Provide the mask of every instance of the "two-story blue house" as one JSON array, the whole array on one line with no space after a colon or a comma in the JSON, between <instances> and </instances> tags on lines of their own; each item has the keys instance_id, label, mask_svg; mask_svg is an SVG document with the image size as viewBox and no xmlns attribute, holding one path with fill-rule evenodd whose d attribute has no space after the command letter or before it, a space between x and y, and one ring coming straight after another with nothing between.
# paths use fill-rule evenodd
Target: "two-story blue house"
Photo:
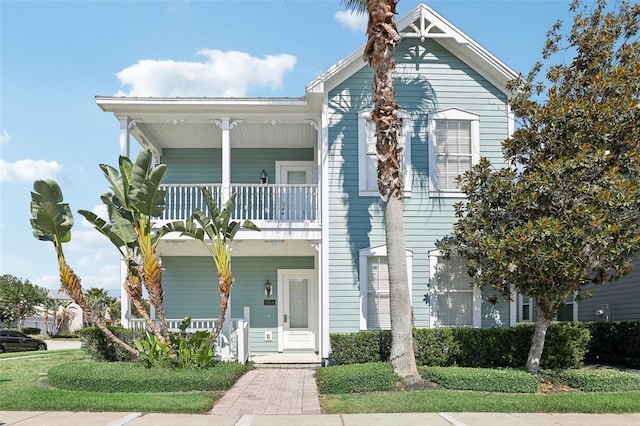
<instances>
[{"instance_id":1,"label":"two-story blue house","mask_svg":"<svg viewBox=\"0 0 640 426\"><path fill-rule=\"evenodd\" d=\"M329 333L389 328L389 300L382 204L377 192L374 126L370 119L372 70L362 59L362 49L358 49L308 84L303 98L156 98L96 97L97 105L120 120L120 153L129 155L131 137L169 167L164 183L167 191L165 214L156 223L187 218L194 209L202 206L199 186L207 186L221 201L236 193L235 219L252 219L263 231L241 231L233 244L232 267L235 280L230 305L229 338L248 306L250 311L249 349L252 355L274 353L310 354L317 362L330 356ZM530 307L525 297L505 299L493 293L472 288L463 263L456 258L444 262L436 248L436 241L449 233L454 222L453 205L463 197L453 180L484 156L496 164L502 164L501 142L513 132L514 121L508 103L507 81L517 75L510 68L429 7L422 4L396 21L402 40L397 49L395 88L403 119L401 142L404 146L405 197L404 202L408 273L415 327L461 326L478 327L513 326ZM179 320L188 315L210 327L218 316L217 276L212 260L201 242L170 234L159 246L164 268L165 310L167 318ZM123 291L123 324L136 326L130 318L127 297Z\"/></svg>"}]
</instances>

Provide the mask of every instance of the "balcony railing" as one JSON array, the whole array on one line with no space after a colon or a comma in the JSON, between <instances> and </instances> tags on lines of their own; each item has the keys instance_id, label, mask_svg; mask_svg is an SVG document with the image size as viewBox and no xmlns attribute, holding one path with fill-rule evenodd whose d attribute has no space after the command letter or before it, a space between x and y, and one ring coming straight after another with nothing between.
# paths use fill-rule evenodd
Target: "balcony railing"
<instances>
[{"instance_id":1,"label":"balcony railing","mask_svg":"<svg viewBox=\"0 0 640 426\"><path fill-rule=\"evenodd\" d=\"M238 220L294 222L318 220L318 189L316 184L232 184L230 188L230 194L236 193L236 201L231 219ZM210 190L213 198L218 202L219 207L222 207L223 192L221 184L177 184L161 186L166 191L164 212L161 220L186 220L195 210L200 210L208 214L200 187L204 186Z\"/></svg>"}]
</instances>

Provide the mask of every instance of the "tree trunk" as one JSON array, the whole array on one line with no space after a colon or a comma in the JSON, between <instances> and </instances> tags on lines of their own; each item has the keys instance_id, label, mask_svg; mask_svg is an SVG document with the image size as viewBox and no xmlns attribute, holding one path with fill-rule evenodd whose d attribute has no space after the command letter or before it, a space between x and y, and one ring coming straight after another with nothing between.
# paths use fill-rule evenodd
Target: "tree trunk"
<instances>
[{"instance_id":1,"label":"tree trunk","mask_svg":"<svg viewBox=\"0 0 640 426\"><path fill-rule=\"evenodd\" d=\"M532 338L532 342L527 361L526 368L529 373L533 375L537 375L539 371L540 361L543 352L546 334L549 325L551 321L550 319L546 317L543 311L536 302L536 314L537 314L534 332Z\"/></svg>"},{"instance_id":2,"label":"tree trunk","mask_svg":"<svg viewBox=\"0 0 640 426\"><path fill-rule=\"evenodd\" d=\"M412 330L413 326L411 302L411 296L409 291L403 221L402 200L394 196L387 201L385 208L385 228L387 248L387 259L389 275L390 299L390 310L392 341L390 359L396 373L401 377L404 384L408 386L422 381L417 369L414 352Z\"/></svg>"}]
</instances>

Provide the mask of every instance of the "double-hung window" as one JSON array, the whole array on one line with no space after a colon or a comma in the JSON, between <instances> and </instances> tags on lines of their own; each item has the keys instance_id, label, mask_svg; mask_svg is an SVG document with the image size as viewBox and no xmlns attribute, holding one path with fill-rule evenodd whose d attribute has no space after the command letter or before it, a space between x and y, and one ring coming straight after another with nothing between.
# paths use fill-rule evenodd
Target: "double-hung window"
<instances>
[{"instance_id":1,"label":"double-hung window","mask_svg":"<svg viewBox=\"0 0 640 426\"><path fill-rule=\"evenodd\" d=\"M429 188L431 196L440 197L463 197L462 193L456 181L457 177L467 171L479 161L479 117L474 114L457 109L450 109L432 114L429 118L429 158L430 180Z\"/></svg>"},{"instance_id":2,"label":"double-hung window","mask_svg":"<svg viewBox=\"0 0 640 426\"><path fill-rule=\"evenodd\" d=\"M363 330L386 330L391 328L390 317L390 303L389 282L386 247L384 245L360 250L360 295L361 303L360 328ZM406 254L407 270L409 291L411 294L412 284L411 274L412 268L412 252L407 249Z\"/></svg>"},{"instance_id":3,"label":"double-hung window","mask_svg":"<svg viewBox=\"0 0 640 426\"><path fill-rule=\"evenodd\" d=\"M375 124L371 118L371 111L365 111L358 114L358 162L359 184L359 196L379 196L377 177L377 159L375 129ZM398 137L398 144L402 149L402 170L404 182L404 196L410 196L412 176L411 175L411 135L412 121L409 114L400 111L399 115L402 120L402 125Z\"/></svg>"},{"instance_id":4,"label":"double-hung window","mask_svg":"<svg viewBox=\"0 0 640 426\"><path fill-rule=\"evenodd\" d=\"M435 250L430 253L431 281L431 290L430 294L432 327L445 327L449 326L462 327L481 327L481 292L477 287L472 285L472 280L468 274L465 259L459 256L451 255L449 259L445 259L439 250Z\"/></svg>"},{"instance_id":5,"label":"double-hung window","mask_svg":"<svg viewBox=\"0 0 640 426\"><path fill-rule=\"evenodd\" d=\"M535 312L535 305L532 298L523 294L519 294L517 299L518 301L518 321L523 322L530 322L535 321L536 317ZM569 295L561 309L559 311L555 319L558 321L578 321L578 306L574 295Z\"/></svg>"}]
</instances>

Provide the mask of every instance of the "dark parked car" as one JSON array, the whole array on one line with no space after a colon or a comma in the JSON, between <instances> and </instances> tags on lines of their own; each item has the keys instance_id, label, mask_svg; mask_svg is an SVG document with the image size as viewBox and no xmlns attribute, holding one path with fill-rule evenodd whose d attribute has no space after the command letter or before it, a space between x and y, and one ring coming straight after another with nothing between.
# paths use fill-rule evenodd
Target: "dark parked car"
<instances>
[{"instance_id":1,"label":"dark parked car","mask_svg":"<svg viewBox=\"0 0 640 426\"><path fill-rule=\"evenodd\" d=\"M0 353L9 352L28 351L43 350L47 350L47 345L43 340L32 338L16 330L0 329Z\"/></svg>"}]
</instances>

